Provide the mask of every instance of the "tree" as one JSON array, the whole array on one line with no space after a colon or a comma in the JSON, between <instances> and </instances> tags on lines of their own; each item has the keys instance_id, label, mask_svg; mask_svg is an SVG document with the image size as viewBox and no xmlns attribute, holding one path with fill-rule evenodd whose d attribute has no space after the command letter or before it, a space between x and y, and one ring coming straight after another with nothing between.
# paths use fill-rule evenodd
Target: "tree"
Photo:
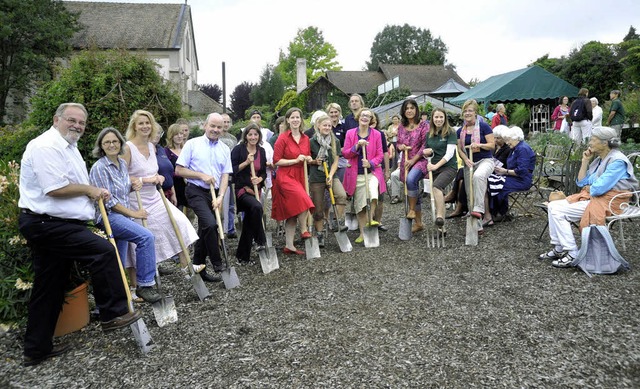
<instances>
[{"instance_id":1,"label":"tree","mask_svg":"<svg viewBox=\"0 0 640 389\"><path fill-rule=\"evenodd\" d=\"M67 57L71 49L69 43L73 33L79 30L77 16L68 12L62 2L50 0L32 0L28 1L12 0L3 0L0 4L0 122L6 113L5 105L10 91L27 92L36 80L46 79L51 76L52 66L55 59Z\"/></svg>"},{"instance_id":2,"label":"tree","mask_svg":"<svg viewBox=\"0 0 640 389\"><path fill-rule=\"evenodd\" d=\"M625 82L630 89L637 89L640 78L640 36L636 33L636 29L632 26L631 26L628 33L623 39L619 46L620 63L624 66L623 74Z\"/></svg>"},{"instance_id":3,"label":"tree","mask_svg":"<svg viewBox=\"0 0 640 389\"><path fill-rule=\"evenodd\" d=\"M258 84L251 92L251 99L255 105L261 106L265 105L273 108L283 96L285 91L284 84L280 73L276 71L273 65L267 64L263 71Z\"/></svg>"},{"instance_id":4,"label":"tree","mask_svg":"<svg viewBox=\"0 0 640 389\"><path fill-rule=\"evenodd\" d=\"M281 49L279 57L279 62L276 69L280 74L286 88L290 88L295 87L297 74L296 67L298 58L304 58L307 62L307 80L310 84L327 71L337 71L342 69L335 60L337 52L332 44L325 42L322 32L317 27L310 26L303 30L299 29L297 35L289 45L287 55Z\"/></svg>"},{"instance_id":5,"label":"tree","mask_svg":"<svg viewBox=\"0 0 640 389\"><path fill-rule=\"evenodd\" d=\"M199 86L199 90L214 100L219 103L222 103L221 99L222 97L222 89L216 84L205 84Z\"/></svg>"},{"instance_id":6,"label":"tree","mask_svg":"<svg viewBox=\"0 0 640 389\"><path fill-rule=\"evenodd\" d=\"M253 104L251 97L251 93L255 86L251 83L247 82L243 82L235 88L233 92L230 96L231 101L230 106L231 110L233 113L233 120L235 121L244 120L246 110L250 108Z\"/></svg>"},{"instance_id":7,"label":"tree","mask_svg":"<svg viewBox=\"0 0 640 389\"><path fill-rule=\"evenodd\" d=\"M591 41L582 46L580 49L574 49L569 55L563 65L559 73L560 77L566 80L579 88L584 87L588 88L590 92L590 96L594 96L603 101L607 100L611 89L617 89L618 84L622 79L622 72L623 68L616 57L614 50L616 45L605 44L595 41Z\"/></svg>"},{"instance_id":8,"label":"tree","mask_svg":"<svg viewBox=\"0 0 640 389\"><path fill-rule=\"evenodd\" d=\"M79 147L85 158L90 157L97 134L102 128L111 126L123 131L127 128L131 114L138 109L148 110L165 129L181 116L181 99L175 87L165 81L158 72L156 62L141 54L133 54L123 50L111 50L107 51L87 50L73 57L68 68L64 68L56 79L48 83L39 90L32 100L32 112L27 123L41 130L51 126L52 116L58 106L62 103L71 101L84 104L89 113L86 132L79 142Z\"/></svg>"},{"instance_id":9,"label":"tree","mask_svg":"<svg viewBox=\"0 0 640 389\"><path fill-rule=\"evenodd\" d=\"M380 64L403 64L426 65L441 65L445 63L446 55L448 51L447 47L440 38L433 38L430 31L404 24L403 26L395 25L390 26L386 25L382 31L377 34L371 47L370 62L366 62L367 69L371 71L377 71Z\"/></svg>"}]
</instances>

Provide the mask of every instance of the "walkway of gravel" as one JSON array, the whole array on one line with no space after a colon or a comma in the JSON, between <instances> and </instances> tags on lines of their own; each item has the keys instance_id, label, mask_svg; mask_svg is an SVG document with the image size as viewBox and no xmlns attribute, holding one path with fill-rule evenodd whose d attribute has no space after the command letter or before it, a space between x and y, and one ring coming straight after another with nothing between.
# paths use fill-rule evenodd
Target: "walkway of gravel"
<instances>
[{"instance_id":1,"label":"walkway of gravel","mask_svg":"<svg viewBox=\"0 0 640 389\"><path fill-rule=\"evenodd\" d=\"M278 253L282 269L264 276L259 265L236 268L242 284L240 288L225 291L221 284L209 285L214 297L202 303L177 273L162 278L176 300L180 322L159 329L149 306L140 306L157 347L145 357L140 354L128 329L103 335L97 322L63 339L74 344L71 352L30 369L21 367L21 330L0 336L0 387L25 388L133 387L138 388L209 387L248 388L283 387L591 387L640 387L640 273L636 270L615 275L589 277L575 269L559 270L535 258L549 246L535 240L545 222L540 216L524 217L488 228L477 247L464 246L464 220L458 219L448 224L449 232L446 249L426 249L423 234L406 243L397 239L398 217L404 206L387 204L386 223L391 229L381 235L381 247L372 250L357 246L352 253L340 254L332 235L321 259L309 261ZM637 223L626 224L627 252L621 253L635 267L640 257L640 229Z\"/></svg>"}]
</instances>

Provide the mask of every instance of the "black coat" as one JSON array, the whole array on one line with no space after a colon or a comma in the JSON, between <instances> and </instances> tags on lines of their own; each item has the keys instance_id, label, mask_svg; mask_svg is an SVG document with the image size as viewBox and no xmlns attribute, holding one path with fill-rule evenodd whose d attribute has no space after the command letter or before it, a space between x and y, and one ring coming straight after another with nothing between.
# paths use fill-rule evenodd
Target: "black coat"
<instances>
[{"instance_id":1,"label":"black coat","mask_svg":"<svg viewBox=\"0 0 640 389\"><path fill-rule=\"evenodd\" d=\"M240 190L249 188L253 192L253 185L251 181L251 172L250 165L239 171L239 165L246 161L249 154L245 144L241 143L235 146L231 152L231 159L233 171L236 196L237 198ZM263 181L258 187L258 191L264 186L267 175L266 168L266 154L264 148L258 146L258 151L260 158L260 168L256 170L256 175L262 177Z\"/></svg>"}]
</instances>

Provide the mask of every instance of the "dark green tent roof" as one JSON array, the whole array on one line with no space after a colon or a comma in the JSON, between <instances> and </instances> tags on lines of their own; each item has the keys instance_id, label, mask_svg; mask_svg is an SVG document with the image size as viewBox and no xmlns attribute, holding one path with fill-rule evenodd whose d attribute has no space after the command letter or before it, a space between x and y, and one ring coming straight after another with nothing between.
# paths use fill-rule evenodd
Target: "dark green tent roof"
<instances>
[{"instance_id":1,"label":"dark green tent roof","mask_svg":"<svg viewBox=\"0 0 640 389\"><path fill-rule=\"evenodd\" d=\"M451 104L462 105L467 99L474 99L479 103L484 103L485 106L497 102L524 102L534 104L556 100L562 96L576 97L578 93L578 88L538 66L534 66L490 77L462 94L450 100Z\"/></svg>"}]
</instances>

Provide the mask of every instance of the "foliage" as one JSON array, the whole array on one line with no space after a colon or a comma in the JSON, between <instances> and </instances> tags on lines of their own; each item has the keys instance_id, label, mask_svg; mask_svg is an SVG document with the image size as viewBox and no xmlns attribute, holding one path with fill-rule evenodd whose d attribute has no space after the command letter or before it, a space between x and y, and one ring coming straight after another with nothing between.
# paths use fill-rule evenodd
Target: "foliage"
<instances>
[{"instance_id":1,"label":"foliage","mask_svg":"<svg viewBox=\"0 0 640 389\"><path fill-rule=\"evenodd\" d=\"M280 73L276 71L273 65L266 65L263 71L258 84L251 92L251 99L255 105L260 105L273 107L282 97L285 91L284 82Z\"/></svg>"},{"instance_id":2,"label":"foliage","mask_svg":"<svg viewBox=\"0 0 640 389\"><path fill-rule=\"evenodd\" d=\"M25 92L33 85L34 81L50 78L52 65L56 59L66 57L70 52L69 40L79 28L76 15L69 13L62 2L50 0L36 0L26 1L11 0L0 3L0 61L0 122L5 115L5 105L10 90Z\"/></svg>"},{"instance_id":3,"label":"foliage","mask_svg":"<svg viewBox=\"0 0 640 389\"><path fill-rule=\"evenodd\" d=\"M425 113L427 114L428 120L430 120L433 109L434 108L432 103L430 102L426 102L426 103L422 105L419 107L420 113L421 115Z\"/></svg>"},{"instance_id":4,"label":"foliage","mask_svg":"<svg viewBox=\"0 0 640 389\"><path fill-rule=\"evenodd\" d=\"M600 100L604 100L608 97L610 89L616 89L619 81L622 79L622 66L615 56L615 45L603 44L599 42L593 41L584 45L579 49L574 49L569 55L560 74L561 78L565 79L579 88L584 87L588 88L590 92L589 96L595 96Z\"/></svg>"},{"instance_id":5,"label":"foliage","mask_svg":"<svg viewBox=\"0 0 640 389\"><path fill-rule=\"evenodd\" d=\"M216 84L206 84L198 86L200 91L201 91L209 97L219 103L222 103L222 89Z\"/></svg>"},{"instance_id":6,"label":"foliage","mask_svg":"<svg viewBox=\"0 0 640 389\"><path fill-rule=\"evenodd\" d=\"M375 36L370 53L370 61L366 62L367 69L371 71L377 71L380 64L444 65L448 48L440 38L433 38L429 30L415 27L405 24L403 26L395 25L386 25L382 31Z\"/></svg>"},{"instance_id":7,"label":"foliage","mask_svg":"<svg viewBox=\"0 0 640 389\"><path fill-rule=\"evenodd\" d=\"M247 82L243 82L235 88L230 97L231 100L230 105L231 110L233 114L233 121L239 121L244 119L244 115L248 108L252 106L253 102L251 98L251 93L255 86L251 83Z\"/></svg>"},{"instance_id":8,"label":"foliage","mask_svg":"<svg viewBox=\"0 0 640 389\"><path fill-rule=\"evenodd\" d=\"M3 160L0 163L0 302L0 322L20 322L26 315L31 286L33 279L33 274L29 260L29 251L24 238L20 235L18 224L19 210L18 206L19 190L19 164L14 161L7 162Z\"/></svg>"},{"instance_id":9,"label":"foliage","mask_svg":"<svg viewBox=\"0 0 640 389\"><path fill-rule=\"evenodd\" d=\"M0 129L0 160L5 161L20 161L27 144L31 140L43 132L43 129L32 126L22 124L15 126L8 126Z\"/></svg>"},{"instance_id":10,"label":"foliage","mask_svg":"<svg viewBox=\"0 0 640 389\"><path fill-rule=\"evenodd\" d=\"M635 123L640 123L640 89L636 89L627 93L623 93L621 97L621 101L625 110L625 114L628 122L631 126ZM608 110L604 112L608 112Z\"/></svg>"},{"instance_id":11,"label":"foliage","mask_svg":"<svg viewBox=\"0 0 640 389\"><path fill-rule=\"evenodd\" d=\"M275 107L275 111L282 115L288 109L295 106L300 106L295 103L299 102L299 96L294 90L286 91L282 98Z\"/></svg>"},{"instance_id":12,"label":"foliage","mask_svg":"<svg viewBox=\"0 0 640 389\"><path fill-rule=\"evenodd\" d=\"M91 154L97 134L103 127L112 126L123 132L128 125L131 114L139 108L152 112L159 124L166 128L181 116L181 100L174 87L164 81L157 71L157 63L141 54L133 54L123 50L114 50L100 51L92 49L80 53L72 59L69 67L62 69L57 79L48 83L38 91L32 100L32 112L27 123L41 129L50 128L55 111L60 104L71 101L84 104L89 114L86 132L78 143L81 154L91 163Z\"/></svg>"},{"instance_id":13,"label":"foliage","mask_svg":"<svg viewBox=\"0 0 640 389\"><path fill-rule=\"evenodd\" d=\"M512 112L508 115L509 121L509 125L514 125L519 127L526 132L528 125L530 121L530 115L531 115L529 107L525 104L508 104L508 111L510 110Z\"/></svg>"},{"instance_id":14,"label":"foliage","mask_svg":"<svg viewBox=\"0 0 640 389\"><path fill-rule=\"evenodd\" d=\"M640 82L640 38L636 38L630 40L624 41L619 45L621 58L620 61L624 68L623 73L624 79L628 85L637 88Z\"/></svg>"},{"instance_id":15,"label":"foliage","mask_svg":"<svg viewBox=\"0 0 640 389\"><path fill-rule=\"evenodd\" d=\"M317 27L310 26L305 29L298 29L297 35L288 47L288 53L286 54L281 50L279 56L279 62L275 69L279 73L286 88L292 88L296 86L297 68L297 58L305 58L307 62L306 68L307 80L309 84L313 82L327 71L340 71L342 68L335 59L338 53L332 44L325 42L323 34Z\"/></svg>"}]
</instances>

